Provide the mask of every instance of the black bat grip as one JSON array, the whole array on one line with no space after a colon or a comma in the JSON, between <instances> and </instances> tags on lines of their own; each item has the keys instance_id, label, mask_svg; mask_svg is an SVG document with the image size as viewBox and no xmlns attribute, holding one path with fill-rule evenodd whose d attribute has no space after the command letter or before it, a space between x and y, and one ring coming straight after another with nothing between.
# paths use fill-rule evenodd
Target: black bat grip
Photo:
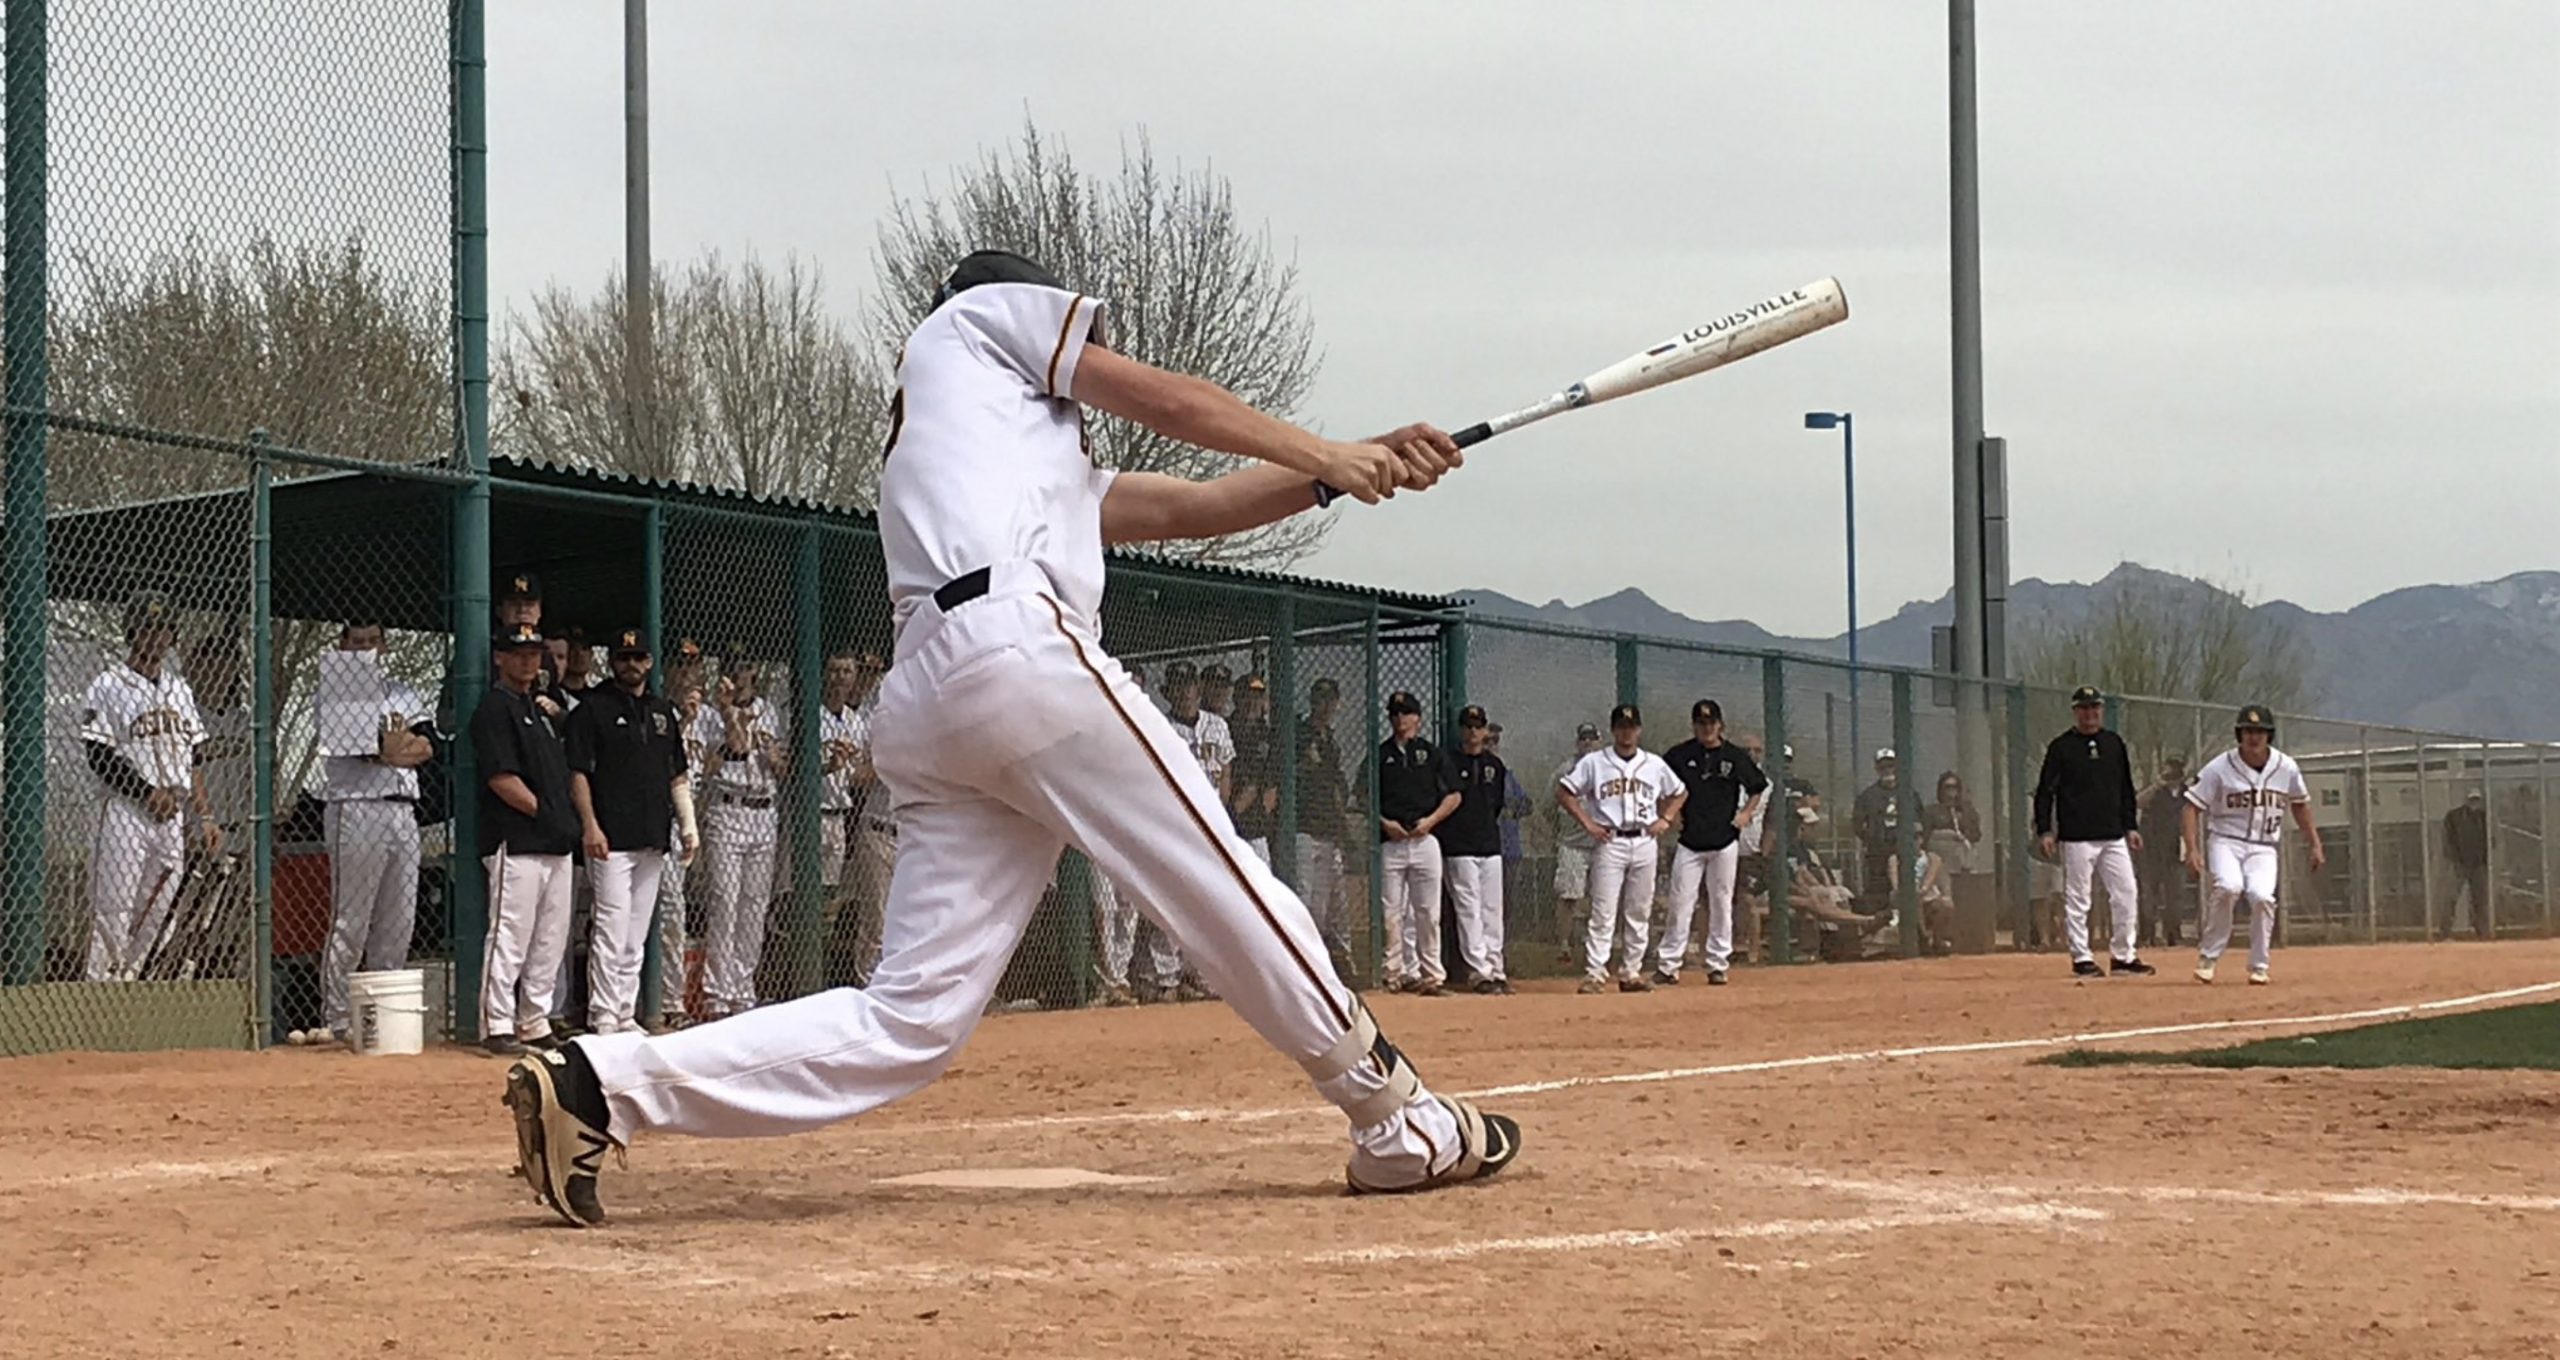
<instances>
[{"instance_id":1,"label":"black bat grip","mask_svg":"<svg viewBox=\"0 0 2560 1360\"><path fill-rule=\"evenodd\" d=\"M1493 433L1488 423L1480 422L1451 434L1451 440L1456 446L1463 449L1490 438ZM1314 484L1315 501L1319 509L1328 506L1344 493L1320 481Z\"/></svg>"}]
</instances>

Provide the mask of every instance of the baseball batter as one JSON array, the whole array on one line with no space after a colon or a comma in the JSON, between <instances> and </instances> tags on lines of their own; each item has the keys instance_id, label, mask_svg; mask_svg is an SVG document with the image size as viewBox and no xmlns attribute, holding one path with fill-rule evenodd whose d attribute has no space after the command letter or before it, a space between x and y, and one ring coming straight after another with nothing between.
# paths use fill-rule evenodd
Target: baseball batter
<instances>
[{"instance_id":1,"label":"baseball batter","mask_svg":"<svg viewBox=\"0 0 2560 1360\"><path fill-rule=\"evenodd\" d=\"M1641 716L1635 704L1621 704L1610 713L1613 746L1586 754L1557 785L1557 802L1593 840L1588 891L1590 918L1585 941L1585 980L1578 991L1591 995L1607 990L1612 935L1622 940L1616 982L1621 992L1646 992L1652 989L1640 970L1645 955L1659 856L1656 840L1680 817L1688 789L1667 763L1641 747Z\"/></svg>"},{"instance_id":2,"label":"baseball batter","mask_svg":"<svg viewBox=\"0 0 2560 1360\"><path fill-rule=\"evenodd\" d=\"M1517 1155L1517 1124L1429 1090L1356 997L1326 973L1322 940L1307 909L1236 836L1218 807L1216 787L1098 638L1106 544L1221 535L1277 521L1314 506L1313 479L1370 501L1430 485L1460 457L1445 433L1419 424L1359 445L1327 440L1257 412L1218 386L1128 360L1104 347L1104 307L1018 256L982 251L962 261L904 347L878 504L896 633L895 661L881 692L876 765L895 801L901 840L886 917L886 956L867 990L835 989L664 1036L598 1035L512 1065L507 1080L522 1172L554 1213L581 1227L603 1220L596 1182L605 1153L647 1131L747 1137L812 1129L858 1115L921 1088L945 1070L978 1021L1068 843L1140 895L1214 988L1347 1116L1352 1145L1346 1175L1354 1192L1422 1190L1492 1175ZM1095 467L1085 449L1085 404L1191 443L1265 463L1204 483Z\"/></svg>"},{"instance_id":3,"label":"baseball batter","mask_svg":"<svg viewBox=\"0 0 2560 1360\"><path fill-rule=\"evenodd\" d=\"M206 853L218 853L222 842L200 759L207 735L188 681L164 666L176 634L171 606L158 595L143 595L128 605L123 625L129 654L92 681L85 696L79 731L88 762L105 789L90 862L89 897L92 925L84 975L89 982L137 978L178 892L186 858L182 805L192 809Z\"/></svg>"},{"instance_id":4,"label":"baseball batter","mask_svg":"<svg viewBox=\"0 0 2560 1360\"><path fill-rule=\"evenodd\" d=\"M2207 764L2187 792L2183 823L2188 869L2208 883L2197 979L2209 984L2233 930L2234 903L2245 896L2252 911L2248 983L2267 985L2275 917L2283 824L2289 813L2304 835L2312 872L2325 867L2325 849L2312 815L2310 793L2297 763L2272 745L2275 731L2270 710L2253 703L2241 708L2235 723L2236 748Z\"/></svg>"}]
</instances>

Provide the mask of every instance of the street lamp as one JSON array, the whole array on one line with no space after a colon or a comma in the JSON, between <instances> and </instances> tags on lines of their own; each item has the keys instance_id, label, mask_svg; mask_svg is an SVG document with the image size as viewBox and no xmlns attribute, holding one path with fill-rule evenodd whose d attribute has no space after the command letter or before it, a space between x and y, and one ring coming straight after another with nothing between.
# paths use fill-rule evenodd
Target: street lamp
<instances>
[{"instance_id":1,"label":"street lamp","mask_svg":"<svg viewBox=\"0 0 2560 1360\"><path fill-rule=\"evenodd\" d=\"M1847 412L1807 412L1804 417L1805 429L1826 430L1838 427L1843 437L1844 509L1846 556L1848 677L1850 705L1850 738L1853 755L1851 766L1853 784L1857 776L1857 760L1864 758L1859 732L1858 625L1853 430L1852 414Z\"/></svg>"}]
</instances>

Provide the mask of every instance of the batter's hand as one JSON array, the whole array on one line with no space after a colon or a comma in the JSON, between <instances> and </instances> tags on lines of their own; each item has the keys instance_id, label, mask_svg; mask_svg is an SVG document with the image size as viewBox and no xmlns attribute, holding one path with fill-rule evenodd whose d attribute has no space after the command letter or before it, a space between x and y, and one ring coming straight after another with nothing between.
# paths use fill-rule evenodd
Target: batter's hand
<instances>
[{"instance_id":1,"label":"batter's hand","mask_svg":"<svg viewBox=\"0 0 2560 1360\"><path fill-rule=\"evenodd\" d=\"M1417 422L1376 437L1372 442L1387 447L1394 452L1399 466L1399 486L1415 490L1427 489L1443 476L1463 463L1464 453L1445 432L1426 422Z\"/></svg>"},{"instance_id":2,"label":"batter's hand","mask_svg":"<svg viewBox=\"0 0 2560 1360\"><path fill-rule=\"evenodd\" d=\"M1326 441L1322 457L1321 482L1366 504L1373 504L1393 495L1402 475L1397 455L1383 444Z\"/></svg>"},{"instance_id":3,"label":"batter's hand","mask_svg":"<svg viewBox=\"0 0 2560 1360\"><path fill-rule=\"evenodd\" d=\"M179 805L176 789L165 786L154 786L149 792L144 801L145 812L155 821L164 822L169 820L176 814Z\"/></svg>"}]
</instances>

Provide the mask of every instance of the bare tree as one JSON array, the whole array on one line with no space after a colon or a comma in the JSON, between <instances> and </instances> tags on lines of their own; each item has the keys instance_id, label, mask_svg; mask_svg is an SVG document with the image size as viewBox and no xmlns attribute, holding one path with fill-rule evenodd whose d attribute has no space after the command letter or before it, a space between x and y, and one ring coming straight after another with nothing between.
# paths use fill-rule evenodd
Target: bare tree
<instances>
[{"instance_id":1,"label":"bare tree","mask_svg":"<svg viewBox=\"0 0 2560 1360\"><path fill-rule=\"evenodd\" d=\"M1026 119L1020 143L956 172L942 190L901 197L882 227L875 259L879 286L868 319L873 350L891 354L930 308L934 290L959 258L977 248L1011 249L1041 262L1079 289L1106 301L1111 346L1139 360L1217 381L1262 410L1293 419L1313 384L1320 362L1294 262L1275 255L1267 232L1240 220L1228 181L1208 171L1160 167L1142 130L1112 176L1091 174ZM1096 415L1091 426L1096 460L1108 466L1201 478L1230 471L1240 460L1165 438L1140 426ZM1216 540L1165 546L1167 555L1186 560L1285 568L1315 549L1332 526L1330 516L1301 515L1276 525Z\"/></svg>"},{"instance_id":2,"label":"bare tree","mask_svg":"<svg viewBox=\"0 0 2560 1360\"><path fill-rule=\"evenodd\" d=\"M885 417L887 360L861 353L844 324L829 314L820 273L791 257L777 270L751 254L733 265L711 252L671 277L663 271L652 282L654 355L645 420L626 390L627 306L619 273L585 296L556 285L534 298L531 317L517 320L497 361L493 440L509 454L559 464L865 507L874 502Z\"/></svg>"},{"instance_id":3,"label":"bare tree","mask_svg":"<svg viewBox=\"0 0 2560 1360\"><path fill-rule=\"evenodd\" d=\"M2033 630L2021 641L2018 674L2030 683L2059 687L2093 684L2113 693L2191 700L2228 706L2257 701L2285 714L2315 700L2308 643L2291 623L2254 605L2243 589L2207 581L2191 582L2152 573L2130 574L2111 584L2079 619ZM2128 714L2128 737L2138 747L2180 751L2192 743L2192 722L2185 714Z\"/></svg>"},{"instance_id":4,"label":"bare tree","mask_svg":"<svg viewBox=\"0 0 2560 1360\"><path fill-rule=\"evenodd\" d=\"M234 255L192 241L134 264L76 255L50 311L51 406L60 414L235 440L262 426L280 444L391 463L449 459L454 446L449 332L441 282L394 275L353 234L342 242L286 246L261 236ZM52 500L71 509L247 484L240 461L59 431L53 436Z\"/></svg>"}]
</instances>

